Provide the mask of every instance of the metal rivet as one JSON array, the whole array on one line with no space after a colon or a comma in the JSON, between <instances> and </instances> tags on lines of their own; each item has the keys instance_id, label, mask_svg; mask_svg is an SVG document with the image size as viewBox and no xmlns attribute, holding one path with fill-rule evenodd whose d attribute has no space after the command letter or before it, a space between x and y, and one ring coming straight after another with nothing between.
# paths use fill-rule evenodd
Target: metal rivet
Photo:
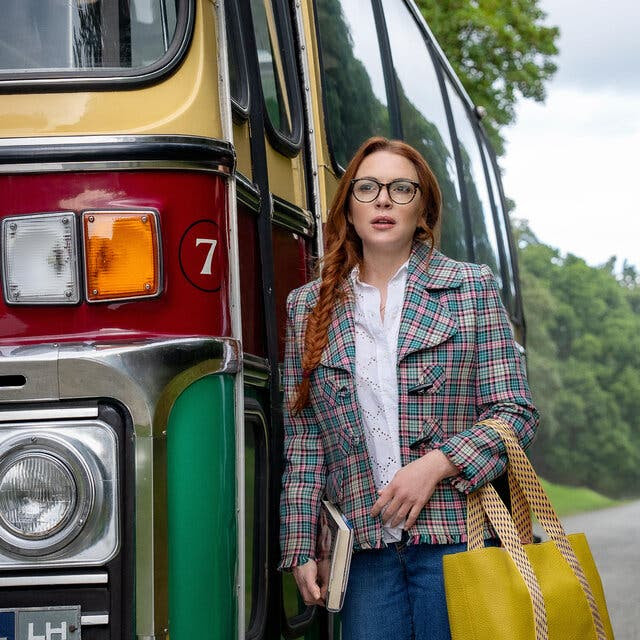
<instances>
[{"instance_id":1,"label":"metal rivet","mask_svg":"<svg viewBox=\"0 0 640 640\"><path fill-rule=\"evenodd\" d=\"M93 295L97 295L98 294L98 290L97 289L93 289L92 292Z\"/></svg>"},{"instance_id":2,"label":"metal rivet","mask_svg":"<svg viewBox=\"0 0 640 640\"><path fill-rule=\"evenodd\" d=\"M17 228L17 224L15 223L11 223L10 225L10 229L13 231L15 231Z\"/></svg>"},{"instance_id":3,"label":"metal rivet","mask_svg":"<svg viewBox=\"0 0 640 640\"><path fill-rule=\"evenodd\" d=\"M94 222L95 218L92 215L88 217L88 221L90 222Z\"/></svg>"},{"instance_id":4,"label":"metal rivet","mask_svg":"<svg viewBox=\"0 0 640 640\"><path fill-rule=\"evenodd\" d=\"M63 218L62 220L62 224L65 225L67 225L69 221L68 218Z\"/></svg>"},{"instance_id":5,"label":"metal rivet","mask_svg":"<svg viewBox=\"0 0 640 640\"><path fill-rule=\"evenodd\" d=\"M65 293L65 295L68 299L69 298L72 296L72 292L71 290L67 290Z\"/></svg>"},{"instance_id":6,"label":"metal rivet","mask_svg":"<svg viewBox=\"0 0 640 640\"><path fill-rule=\"evenodd\" d=\"M20 293L19 291L15 291L13 294L13 296L16 300L17 299L20 297Z\"/></svg>"},{"instance_id":7,"label":"metal rivet","mask_svg":"<svg viewBox=\"0 0 640 640\"><path fill-rule=\"evenodd\" d=\"M150 290L151 289L151 285L149 283L145 283L145 285L144 285L146 290Z\"/></svg>"},{"instance_id":8,"label":"metal rivet","mask_svg":"<svg viewBox=\"0 0 640 640\"><path fill-rule=\"evenodd\" d=\"M147 216L142 216L141 221L144 223L148 222L147 221Z\"/></svg>"}]
</instances>

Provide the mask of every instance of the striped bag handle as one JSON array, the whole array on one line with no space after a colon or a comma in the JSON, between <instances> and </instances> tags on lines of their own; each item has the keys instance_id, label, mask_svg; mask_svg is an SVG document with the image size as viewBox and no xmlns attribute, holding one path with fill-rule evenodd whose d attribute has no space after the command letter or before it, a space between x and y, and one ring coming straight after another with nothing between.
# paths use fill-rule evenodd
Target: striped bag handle
<instances>
[{"instance_id":1,"label":"striped bag handle","mask_svg":"<svg viewBox=\"0 0 640 640\"><path fill-rule=\"evenodd\" d=\"M513 482L521 487L511 498L520 503L517 508L521 519L524 513L522 502L528 503L549 538L553 541L581 584L591 611L598 640L606 640L606 632L589 583L568 539L563 527L526 455L520 446L512 427L504 421L489 418L479 423L494 429L504 441L509 459L508 469L513 475ZM526 567L521 568L503 539L501 531L495 524L502 525L500 520L494 521L496 511L495 498L499 501L508 516L508 511L493 488L489 484L478 491L479 496L467 501L471 503L471 521L476 527L479 520L477 510L483 508L522 575ZM468 539L477 543L478 535L475 531ZM514 524L513 529L517 531L516 535L520 537L520 532ZM532 594L532 600L535 610L536 604ZM487 508L492 509L493 515ZM490 500L487 495L493 496Z\"/></svg>"},{"instance_id":2,"label":"striped bag handle","mask_svg":"<svg viewBox=\"0 0 640 640\"><path fill-rule=\"evenodd\" d=\"M525 583L532 603L535 627L535 640L548 640L549 636L548 632L547 613L540 585L527 555L511 515L493 485L489 484L468 496L468 522L470 515L475 518L475 522L482 524L486 513L492 525L517 568ZM482 525L478 531L482 539ZM474 532L474 540L478 539Z\"/></svg>"}]
</instances>

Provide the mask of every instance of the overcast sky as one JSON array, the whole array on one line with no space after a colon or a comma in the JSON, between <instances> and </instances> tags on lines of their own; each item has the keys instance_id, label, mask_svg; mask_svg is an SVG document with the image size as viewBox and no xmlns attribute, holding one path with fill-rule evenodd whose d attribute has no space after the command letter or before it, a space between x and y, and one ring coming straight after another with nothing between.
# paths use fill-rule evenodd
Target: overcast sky
<instances>
[{"instance_id":1,"label":"overcast sky","mask_svg":"<svg viewBox=\"0 0 640 640\"><path fill-rule=\"evenodd\" d=\"M548 87L546 103L542 105L528 100L519 102L517 123L506 131L507 151L501 162L506 193L516 202L515 217L526 219L540 240L559 249L582 257L591 265L602 264L613 255L619 257L618 270L624 258L640 267L640 65L640 2L636 0L541 0L540 6L548 13L546 24L560 26L558 72Z\"/></svg>"}]
</instances>

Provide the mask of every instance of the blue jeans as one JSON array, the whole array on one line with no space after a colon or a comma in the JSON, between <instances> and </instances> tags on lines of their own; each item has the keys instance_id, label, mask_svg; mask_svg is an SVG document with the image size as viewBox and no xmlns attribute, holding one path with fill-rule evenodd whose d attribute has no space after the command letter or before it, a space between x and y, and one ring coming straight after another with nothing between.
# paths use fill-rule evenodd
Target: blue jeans
<instances>
[{"instance_id":1,"label":"blue jeans","mask_svg":"<svg viewBox=\"0 0 640 640\"><path fill-rule=\"evenodd\" d=\"M355 552L352 559L348 584L341 616L343 640L451 640L444 587L442 555L466 551L467 544L441 545L421 544L407 546L402 541L381 549Z\"/></svg>"}]
</instances>

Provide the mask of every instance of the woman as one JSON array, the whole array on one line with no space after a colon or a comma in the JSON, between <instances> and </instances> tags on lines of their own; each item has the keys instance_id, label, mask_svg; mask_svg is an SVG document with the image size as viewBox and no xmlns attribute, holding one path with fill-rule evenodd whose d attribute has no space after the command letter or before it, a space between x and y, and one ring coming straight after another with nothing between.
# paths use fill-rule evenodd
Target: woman
<instances>
[{"instance_id":1,"label":"woman","mask_svg":"<svg viewBox=\"0 0 640 640\"><path fill-rule=\"evenodd\" d=\"M355 529L355 548L342 616L344 640L445 640L450 637L442 573L442 555L466 549L466 495L503 473L507 458L498 433L478 422L490 417L502 419L513 427L523 448L531 442L538 424L521 361L490 268L452 261L434 249L433 230L440 215L441 195L434 175L420 154L403 142L371 137L358 150L342 178L326 224L326 248L321 278L291 293L288 302L288 330L285 360L285 467L281 508L282 569L291 569L306 604L323 604L324 586L319 584L314 553L319 502L324 494L341 508Z\"/></svg>"}]
</instances>

